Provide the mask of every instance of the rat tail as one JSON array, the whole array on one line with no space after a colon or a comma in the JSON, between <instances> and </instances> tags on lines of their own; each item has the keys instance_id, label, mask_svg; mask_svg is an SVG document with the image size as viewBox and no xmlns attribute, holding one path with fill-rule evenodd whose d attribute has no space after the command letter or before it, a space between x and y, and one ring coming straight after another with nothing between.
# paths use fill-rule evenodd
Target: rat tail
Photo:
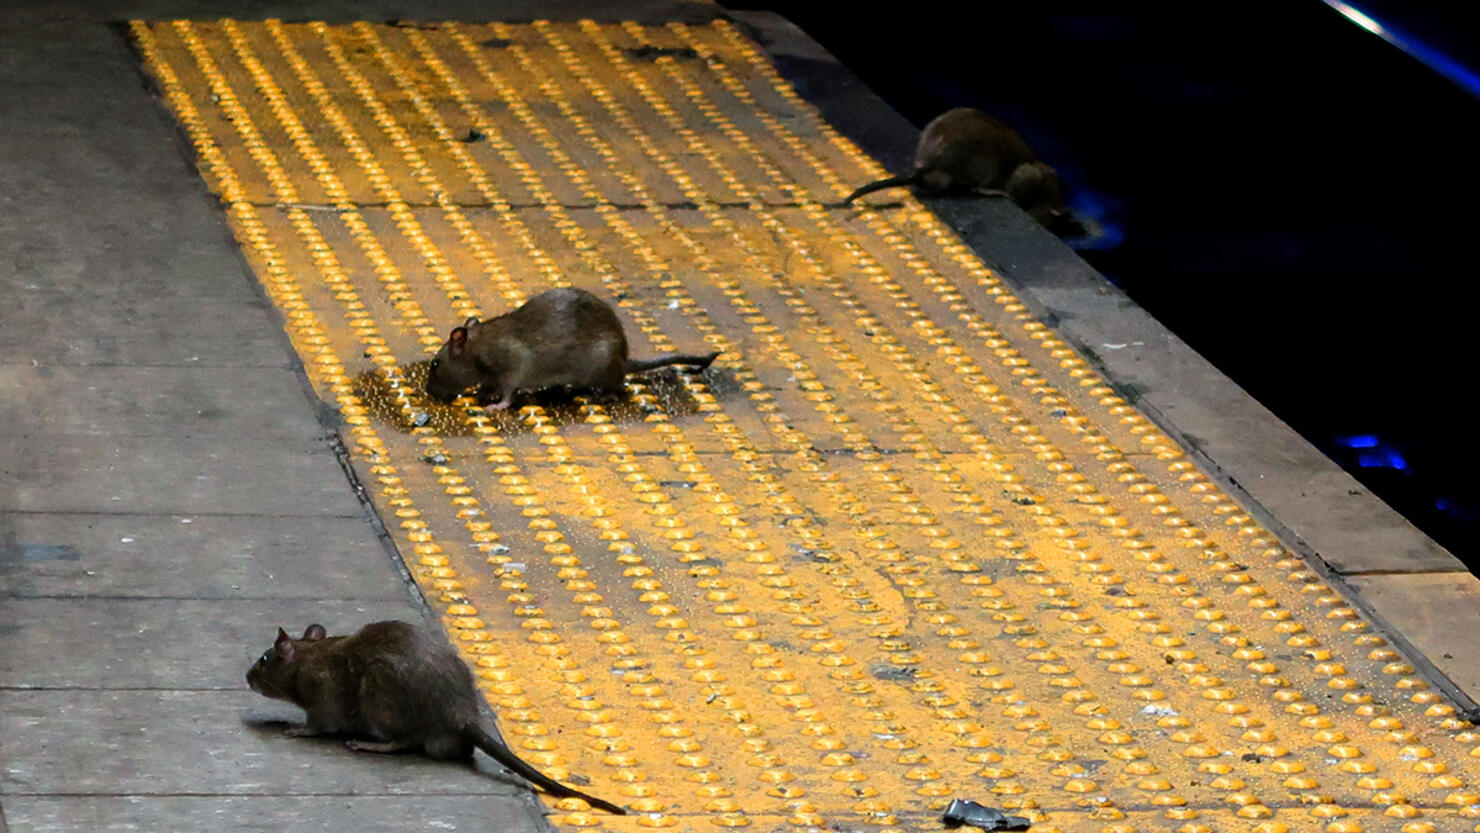
<instances>
[{"instance_id":1,"label":"rat tail","mask_svg":"<svg viewBox=\"0 0 1480 833\"><path fill-rule=\"evenodd\" d=\"M843 200L844 204L849 204L858 198L882 189L897 187L919 185L921 172L917 170L907 175L891 177L873 182L860 187Z\"/></svg>"},{"instance_id":2,"label":"rat tail","mask_svg":"<svg viewBox=\"0 0 1480 833\"><path fill-rule=\"evenodd\" d=\"M519 758L502 743L477 726L471 726L465 730L475 745L507 768L548 793L561 797L572 797L582 799L592 806L619 815L627 815L627 810L609 802L584 793L562 784L541 773Z\"/></svg>"},{"instance_id":3,"label":"rat tail","mask_svg":"<svg viewBox=\"0 0 1480 833\"><path fill-rule=\"evenodd\" d=\"M696 367L701 370L708 367L719 355L721 351L717 351L704 356L680 354L656 357L649 359L629 359L626 366L626 373L640 373L671 365L684 365Z\"/></svg>"}]
</instances>

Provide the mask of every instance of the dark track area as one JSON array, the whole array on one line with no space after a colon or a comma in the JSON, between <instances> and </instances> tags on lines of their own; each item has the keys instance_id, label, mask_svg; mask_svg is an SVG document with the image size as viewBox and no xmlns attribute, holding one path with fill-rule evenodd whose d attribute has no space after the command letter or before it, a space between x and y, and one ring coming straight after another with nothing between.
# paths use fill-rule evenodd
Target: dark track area
<instances>
[{"instance_id":1,"label":"dark track area","mask_svg":"<svg viewBox=\"0 0 1480 833\"><path fill-rule=\"evenodd\" d=\"M917 126L951 106L973 105L1013 123L1066 181L1074 208L1101 221L1109 232L1081 255L1266 406L1473 569L1480 563L1480 455L1471 444L1472 321L1480 296L1473 251L1480 180L1480 100L1393 46L1353 24L1319 1L1243 3L1228 7L1160 5L1155 14L1085 2L990 5L965 22L945 2L916 2L889 16L841 13L831 6L763 0L726 6L774 10L796 23ZM1480 11L1457 18L1389 3L1357 5L1428 40L1457 60L1475 55Z\"/></svg>"}]
</instances>

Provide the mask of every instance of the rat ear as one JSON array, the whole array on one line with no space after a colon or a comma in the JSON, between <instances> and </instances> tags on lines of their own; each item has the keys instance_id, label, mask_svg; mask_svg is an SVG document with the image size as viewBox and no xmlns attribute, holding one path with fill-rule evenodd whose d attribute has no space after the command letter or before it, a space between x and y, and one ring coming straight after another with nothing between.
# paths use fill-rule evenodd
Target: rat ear
<instances>
[{"instance_id":1,"label":"rat ear","mask_svg":"<svg viewBox=\"0 0 1480 833\"><path fill-rule=\"evenodd\" d=\"M277 654L285 659L292 659L294 652L294 647L292 638L280 627L278 630L278 635L274 645L274 650Z\"/></svg>"},{"instance_id":2,"label":"rat ear","mask_svg":"<svg viewBox=\"0 0 1480 833\"><path fill-rule=\"evenodd\" d=\"M478 316L473 316L468 318L463 326L466 328L471 327L481 322Z\"/></svg>"},{"instance_id":3,"label":"rat ear","mask_svg":"<svg viewBox=\"0 0 1480 833\"><path fill-rule=\"evenodd\" d=\"M305 631L302 639L307 640L318 640L326 637L326 629L320 624L315 623L310 625Z\"/></svg>"},{"instance_id":4,"label":"rat ear","mask_svg":"<svg viewBox=\"0 0 1480 833\"><path fill-rule=\"evenodd\" d=\"M455 356L459 356L465 348L466 344L467 331L465 327L457 327L451 331L449 338L449 347L451 355Z\"/></svg>"}]
</instances>

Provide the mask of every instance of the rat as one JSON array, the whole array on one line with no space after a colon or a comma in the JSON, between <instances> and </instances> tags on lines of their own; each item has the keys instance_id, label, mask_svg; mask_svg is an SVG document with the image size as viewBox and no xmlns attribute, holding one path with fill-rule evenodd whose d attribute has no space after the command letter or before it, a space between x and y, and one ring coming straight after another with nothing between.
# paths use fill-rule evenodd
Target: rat
<instances>
[{"instance_id":1,"label":"rat","mask_svg":"<svg viewBox=\"0 0 1480 833\"><path fill-rule=\"evenodd\" d=\"M907 175L892 177L861 186L844 200L845 204L874 191L901 186L916 186L928 192L961 192L1009 198L1047 228L1069 230L1077 225L1064 206L1060 181L1056 170L1038 159L1021 135L1010 126L976 109L962 107L949 110L927 124L917 144L913 171Z\"/></svg>"},{"instance_id":2,"label":"rat","mask_svg":"<svg viewBox=\"0 0 1480 833\"><path fill-rule=\"evenodd\" d=\"M626 374L643 372L669 365L689 365L703 370L721 353L703 355L672 355L642 360L629 358L627 341L619 318L609 304L589 292L573 287L545 291L511 312L481 322L475 317L451 331L448 339L430 363L425 392L438 401L449 402L466 389L477 386L479 403L497 411L508 408L516 391L564 386L610 393L621 392Z\"/></svg>"},{"instance_id":3,"label":"rat","mask_svg":"<svg viewBox=\"0 0 1480 833\"><path fill-rule=\"evenodd\" d=\"M249 688L265 696L294 703L307 712L306 725L285 730L285 736L298 737L337 733L360 734L376 740L348 740L345 746L357 751L386 752L419 749L434 759L470 758L476 746L512 771L555 796L576 798L615 814L627 814L624 808L565 786L537 771L482 728L472 674L448 643L434 633L401 621L381 621L367 625L353 635L328 637L322 624L311 624L297 640L280 628L275 642L246 673Z\"/></svg>"}]
</instances>

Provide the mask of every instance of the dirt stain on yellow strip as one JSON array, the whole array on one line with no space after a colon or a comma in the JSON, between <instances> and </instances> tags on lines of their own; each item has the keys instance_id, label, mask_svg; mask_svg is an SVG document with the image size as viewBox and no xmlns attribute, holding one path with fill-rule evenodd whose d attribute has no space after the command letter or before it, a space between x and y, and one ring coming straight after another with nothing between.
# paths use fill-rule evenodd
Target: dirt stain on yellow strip
<instances>
[{"instance_id":1,"label":"dirt stain on yellow strip","mask_svg":"<svg viewBox=\"0 0 1480 833\"><path fill-rule=\"evenodd\" d=\"M132 23L131 32L257 275L274 301L321 397L339 407L355 463L412 572L477 674L513 748L541 769L632 807L640 815L614 819L571 800L555 803L564 829L928 830L951 797L971 798L1032 816L1035 830L1441 831L1476 828L1477 735L1359 613L1203 474L919 203L879 211L833 204L883 171L805 104L734 26L452 23L410 27L227 21ZM428 402L419 392L428 356L465 317L498 315L550 286L585 287L615 304L637 353L725 351L710 372L633 377L627 399L610 402L531 397L505 416Z\"/></svg>"}]
</instances>

